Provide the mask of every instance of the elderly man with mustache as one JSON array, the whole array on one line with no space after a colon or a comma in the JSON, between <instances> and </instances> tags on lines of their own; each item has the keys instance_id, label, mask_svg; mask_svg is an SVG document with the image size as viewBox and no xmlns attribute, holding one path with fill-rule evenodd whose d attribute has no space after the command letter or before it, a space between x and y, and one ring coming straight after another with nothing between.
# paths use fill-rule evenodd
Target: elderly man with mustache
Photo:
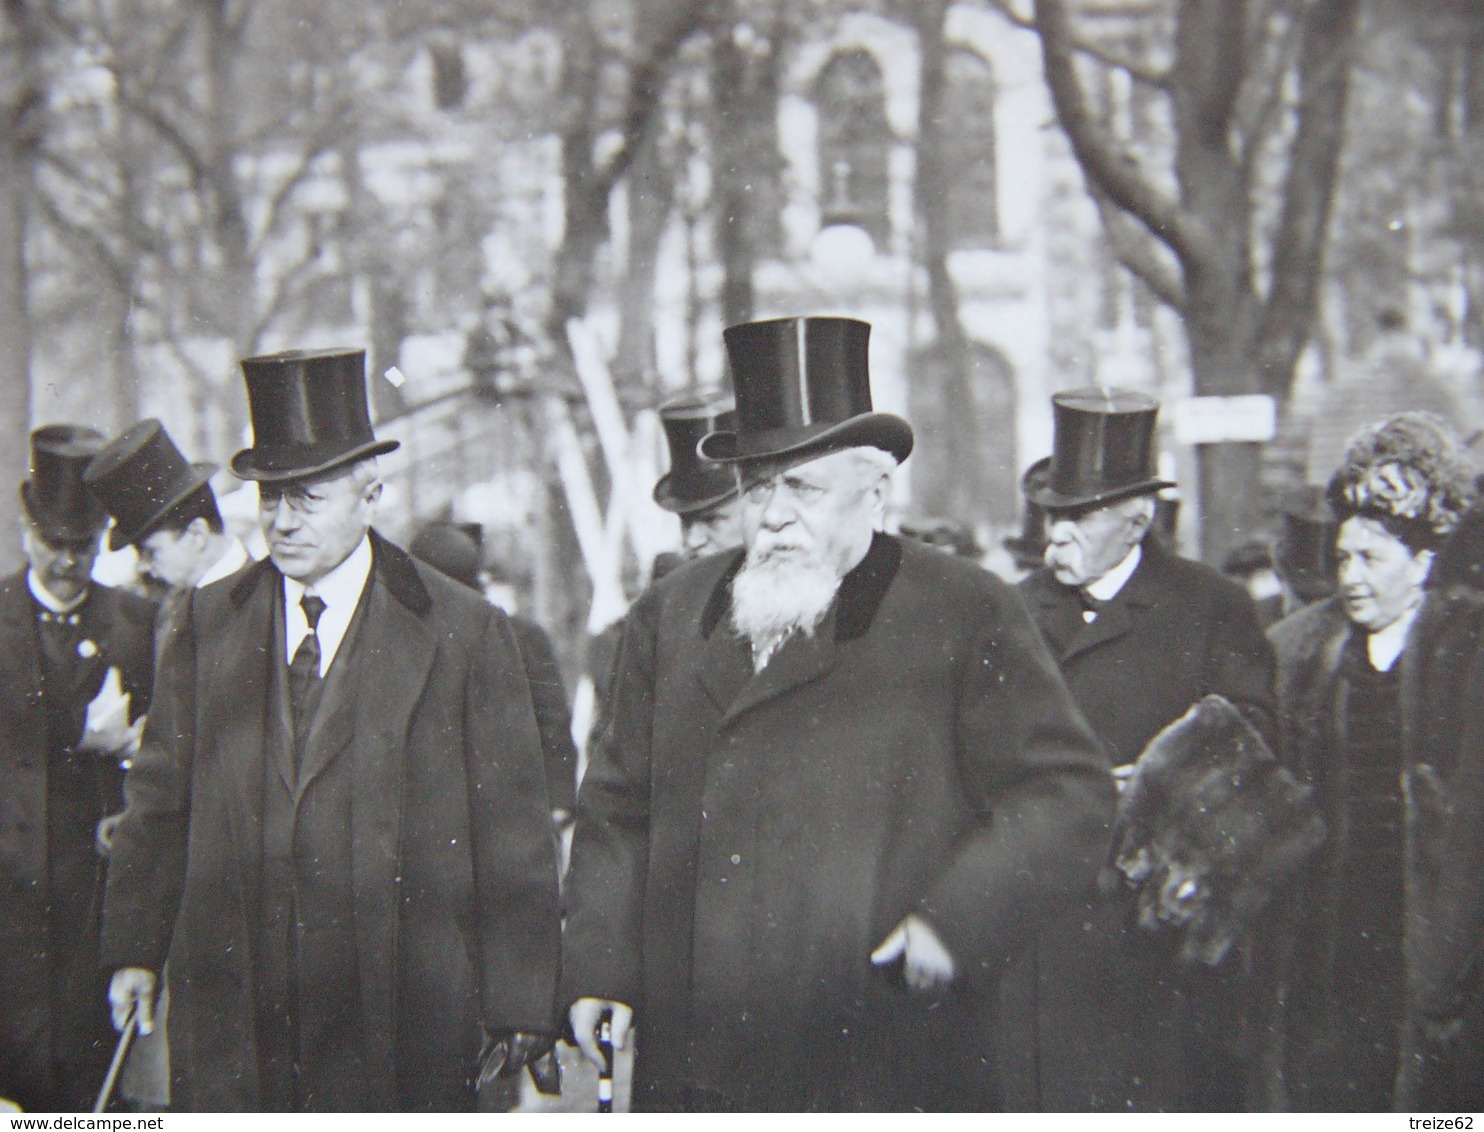
<instances>
[{"instance_id":1,"label":"elderly man with mustache","mask_svg":"<svg viewBox=\"0 0 1484 1132\"><path fill-rule=\"evenodd\" d=\"M1272 743L1275 714L1275 660L1247 590L1205 565L1175 556L1150 534L1157 493L1173 485L1156 474L1157 401L1135 391L1091 387L1054 395L1054 451L1045 476L1027 485L1028 501L1047 509L1045 564L1019 586L1077 702L1106 748L1116 776L1124 777L1152 738L1208 693L1224 696ZM1243 1104L1243 1073L1229 1050L1239 1038L1222 973L1181 971L1171 943L1135 929L1128 893L1090 896L1085 906L1044 930L1033 967L1007 979L1007 1050L1024 1059L1013 1101L1021 1107L1061 1111L1231 1110ZM1211 1013L1228 1013L1214 1033L1207 1024Z\"/></svg>"},{"instance_id":2,"label":"elderly man with mustache","mask_svg":"<svg viewBox=\"0 0 1484 1132\"><path fill-rule=\"evenodd\" d=\"M998 1103L998 1082L987 1041L999 972L1012 953L1032 940L1035 923L1092 884L1113 797L1112 776L1016 595L976 565L882 533L893 472L913 446L907 422L870 409L866 324L843 318L790 318L733 326L725 334L737 400L738 428L710 433L700 454L739 469L744 549L686 564L640 597L627 622L607 725L580 790L563 957L563 995L577 1041L592 1060L601 1061L592 1030L608 1010L619 1047L638 1029L633 1107L654 1110L839 1110L982 1109Z\"/></svg>"}]
</instances>

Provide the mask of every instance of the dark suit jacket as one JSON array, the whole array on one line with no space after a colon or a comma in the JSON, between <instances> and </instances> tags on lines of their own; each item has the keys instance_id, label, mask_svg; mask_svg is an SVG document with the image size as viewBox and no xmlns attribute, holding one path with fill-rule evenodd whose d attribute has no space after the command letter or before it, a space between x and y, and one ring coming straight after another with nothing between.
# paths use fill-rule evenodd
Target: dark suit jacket
<instances>
[{"instance_id":1,"label":"dark suit jacket","mask_svg":"<svg viewBox=\"0 0 1484 1132\"><path fill-rule=\"evenodd\" d=\"M47 1073L54 1036L77 1057L83 1056L84 1035L57 1033L64 1004L53 1000L45 934L45 908L55 898L47 889L55 863L49 859L48 738L33 604L23 570L0 581L0 1095L5 1095L10 1069L25 1063L29 1086ZM67 704L70 736L50 736L52 745L72 745L82 737L87 704L99 690L109 666L118 666L135 717L148 709L153 672L152 641L153 604L128 592L95 584L83 609L83 637L96 643L98 653L79 668L77 685ZM88 756L93 762L92 804L99 819L120 808L122 772L111 758ZM56 899L86 904L97 896L91 877L85 891L55 895ZM85 940L85 964L96 958L96 939ZM77 992L91 997L102 992L91 984Z\"/></svg>"},{"instance_id":2,"label":"dark suit jacket","mask_svg":"<svg viewBox=\"0 0 1484 1132\"><path fill-rule=\"evenodd\" d=\"M558 953L556 871L539 742L520 655L505 614L373 534L373 572L364 623L354 643L357 691L318 721L308 761L354 759L351 847L356 964L374 1107L398 1107L422 1079L464 1078L476 1069L481 1030L550 1030ZM171 965L171 1053L175 1103L186 1109L251 1110L260 1104L254 1025L253 949L262 858L264 761L275 747L266 731L270 691L284 662L272 649L274 619L282 599L280 574L267 560L227 582L188 594L161 654L159 686L142 750L127 781L128 808L116 836L105 905L103 959L109 967Z\"/></svg>"},{"instance_id":3,"label":"dark suit jacket","mask_svg":"<svg viewBox=\"0 0 1484 1132\"><path fill-rule=\"evenodd\" d=\"M1127 898L1090 898L1082 908L1045 926L1035 954L1021 961L1006 980L1005 1048L1016 1069L1006 1076L1013 1107L1057 1111L1144 1111L1241 1106L1243 1086L1223 1048L1240 1027L1240 1003L1220 976L1181 971L1171 941L1134 928ZM1142 560L1132 576L1089 625L1075 593L1043 568L1019 583L1029 609L1058 660L1075 700L1105 745L1112 765L1133 764L1151 739L1207 693L1230 699L1273 745L1276 741L1275 660L1246 589L1205 565L1174 556L1151 537L1144 542ZM1229 1010L1213 1037L1197 1036L1208 1014Z\"/></svg>"},{"instance_id":4,"label":"dark suit jacket","mask_svg":"<svg viewBox=\"0 0 1484 1132\"><path fill-rule=\"evenodd\" d=\"M627 618L608 723L580 789L564 949L564 1001L595 995L634 1004L639 1028L635 1104L652 1106L691 1088L745 1109L971 1108L994 1103L995 1075L983 1059L984 1009L1005 958L1029 940L1040 917L1091 885L1113 799L1108 769L1014 592L976 566L929 549L879 535L812 638L792 637L756 676L748 647L729 627L730 582L743 560L740 552L711 556L675 571L640 597ZM931 921L955 958L962 977L948 994L918 997L896 987L869 963L870 951L911 911Z\"/></svg>"},{"instance_id":5,"label":"dark suit jacket","mask_svg":"<svg viewBox=\"0 0 1484 1132\"><path fill-rule=\"evenodd\" d=\"M1115 765L1133 763L1152 737L1207 693L1228 698L1272 744L1276 744L1275 660L1250 596L1243 587L1205 565L1172 555L1153 539L1147 539L1139 567L1092 624L1085 623L1075 591L1057 581L1049 569L1042 568L1019 583L1027 605L1057 659L1078 704L1100 738L1108 745Z\"/></svg>"}]
</instances>

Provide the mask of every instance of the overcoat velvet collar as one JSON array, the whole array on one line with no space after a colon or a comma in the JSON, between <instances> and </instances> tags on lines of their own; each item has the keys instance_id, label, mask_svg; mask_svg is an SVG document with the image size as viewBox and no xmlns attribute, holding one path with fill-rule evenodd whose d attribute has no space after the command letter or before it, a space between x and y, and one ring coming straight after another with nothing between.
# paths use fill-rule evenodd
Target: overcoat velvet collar
<instances>
[{"instance_id":1,"label":"overcoat velvet collar","mask_svg":"<svg viewBox=\"0 0 1484 1132\"><path fill-rule=\"evenodd\" d=\"M738 551L713 588L701 617L701 634L706 643L696 677L722 714L723 729L748 710L829 673L836 663L839 646L866 635L899 568L903 550L894 538L877 532L863 559L842 579L836 599L817 631L810 636L792 635L761 673L753 673L749 645L729 630L731 584L744 563L745 551Z\"/></svg>"}]
</instances>

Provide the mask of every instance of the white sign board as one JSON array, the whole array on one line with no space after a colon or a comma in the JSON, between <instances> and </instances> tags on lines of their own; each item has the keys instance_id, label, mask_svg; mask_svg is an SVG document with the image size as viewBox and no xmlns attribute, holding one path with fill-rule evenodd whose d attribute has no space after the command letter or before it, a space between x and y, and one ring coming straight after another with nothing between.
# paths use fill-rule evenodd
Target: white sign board
<instances>
[{"instance_id":1,"label":"white sign board","mask_svg":"<svg viewBox=\"0 0 1484 1132\"><path fill-rule=\"evenodd\" d=\"M1228 442L1265 442L1274 438L1277 422L1276 403L1271 396L1258 394L1235 396L1201 396L1189 398L1174 404L1174 432L1178 443L1194 445Z\"/></svg>"}]
</instances>

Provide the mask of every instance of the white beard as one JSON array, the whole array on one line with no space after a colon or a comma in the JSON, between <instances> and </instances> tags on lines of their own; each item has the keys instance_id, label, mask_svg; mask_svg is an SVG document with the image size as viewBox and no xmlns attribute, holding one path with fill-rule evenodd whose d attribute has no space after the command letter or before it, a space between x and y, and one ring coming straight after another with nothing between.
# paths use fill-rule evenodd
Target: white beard
<instances>
[{"instance_id":1,"label":"white beard","mask_svg":"<svg viewBox=\"0 0 1484 1132\"><path fill-rule=\"evenodd\" d=\"M795 630L811 636L824 617L837 593L841 579L836 569L816 552L797 550L784 554L764 550L752 552L732 583L732 623L738 635L750 642L755 657L767 658Z\"/></svg>"}]
</instances>

